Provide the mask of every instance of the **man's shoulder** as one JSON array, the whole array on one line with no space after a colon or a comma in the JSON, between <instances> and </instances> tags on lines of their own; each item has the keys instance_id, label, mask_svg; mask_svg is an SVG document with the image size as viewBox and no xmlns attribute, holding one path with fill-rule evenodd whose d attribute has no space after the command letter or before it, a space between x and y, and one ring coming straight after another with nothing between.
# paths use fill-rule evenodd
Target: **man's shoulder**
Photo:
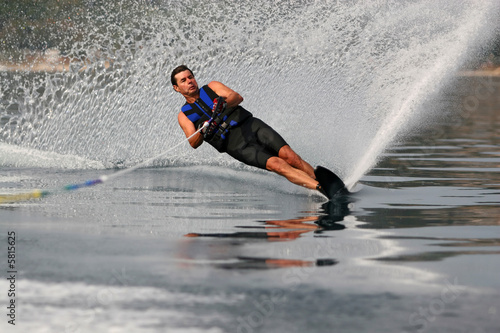
<instances>
[{"instance_id":1,"label":"man's shoulder","mask_svg":"<svg viewBox=\"0 0 500 333\"><path fill-rule=\"evenodd\" d=\"M217 81L212 81L210 82L206 85L204 86L207 86L212 89L218 89L216 88L224 85L221 82Z\"/></svg>"}]
</instances>

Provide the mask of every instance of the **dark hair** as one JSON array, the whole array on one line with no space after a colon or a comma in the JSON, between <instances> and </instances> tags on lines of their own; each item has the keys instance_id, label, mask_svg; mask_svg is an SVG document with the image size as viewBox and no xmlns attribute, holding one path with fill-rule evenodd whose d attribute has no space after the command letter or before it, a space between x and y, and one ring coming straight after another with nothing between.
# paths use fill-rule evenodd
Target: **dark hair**
<instances>
[{"instance_id":1,"label":"dark hair","mask_svg":"<svg viewBox=\"0 0 500 333\"><path fill-rule=\"evenodd\" d=\"M175 75L178 75L177 74L187 70L194 76L193 72L186 66L184 65L180 65L173 70L171 74L171 81L172 85L177 85L177 81L176 80Z\"/></svg>"}]
</instances>

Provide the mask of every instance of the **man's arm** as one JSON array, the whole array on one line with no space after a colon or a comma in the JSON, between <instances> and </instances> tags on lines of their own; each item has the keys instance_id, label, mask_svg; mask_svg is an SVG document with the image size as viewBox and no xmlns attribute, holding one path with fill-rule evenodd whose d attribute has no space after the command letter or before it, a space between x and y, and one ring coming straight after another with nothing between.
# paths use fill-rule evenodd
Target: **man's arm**
<instances>
[{"instance_id":1,"label":"man's arm","mask_svg":"<svg viewBox=\"0 0 500 333\"><path fill-rule=\"evenodd\" d=\"M227 104L227 107L235 107L239 105L243 100L243 97L239 94L226 86L220 82L215 81L211 81L208 85L216 94L224 98Z\"/></svg>"},{"instance_id":2,"label":"man's arm","mask_svg":"<svg viewBox=\"0 0 500 333\"><path fill-rule=\"evenodd\" d=\"M196 129L194 125L187 117L182 111L178 115L178 121L187 138L188 137L192 135L196 132ZM190 145L195 149L199 147L203 142L203 136L200 132L189 140Z\"/></svg>"}]
</instances>

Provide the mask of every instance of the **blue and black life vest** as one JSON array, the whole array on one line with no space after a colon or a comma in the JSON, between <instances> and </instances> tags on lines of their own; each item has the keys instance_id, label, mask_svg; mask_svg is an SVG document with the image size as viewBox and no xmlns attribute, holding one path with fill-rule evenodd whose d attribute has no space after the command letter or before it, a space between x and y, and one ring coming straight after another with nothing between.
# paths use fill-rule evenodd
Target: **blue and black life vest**
<instances>
[{"instance_id":1,"label":"blue and black life vest","mask_svg":"<svg viewBox=\"0 0 500 333\"><path fill-rule=\"evenodd\" d=\"M193 103L187 103L180 109L195 126L195 128L199 128L206 121L211 120L212 114L213 102L215 98L220 97L207 85L200 88L200 98ZM226 149L226 139L231 128L233 128L237 126L247 119L253 116L251 113L240 106L232 108L227 108L222 114L222 121L212 138L206 142L210 144L220 152L224 152Z\"/></svg>"}]
</instances>

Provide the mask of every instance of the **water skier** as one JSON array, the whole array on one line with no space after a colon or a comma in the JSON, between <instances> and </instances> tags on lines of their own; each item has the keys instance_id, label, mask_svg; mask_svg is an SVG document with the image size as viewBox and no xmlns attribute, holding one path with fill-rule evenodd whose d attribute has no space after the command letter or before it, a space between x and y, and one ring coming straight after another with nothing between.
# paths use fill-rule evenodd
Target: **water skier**
<instances>
[{"instance_id":1,"label":"water skier","mask_svg":"<svg viewBox=\"0 0 500 333\"><path fill-rule=\"evenodd\" d=\"M187 137L191 136L201 127L205 125L204 129L189 140L190 145L196 149L205 141L222 153L226 153L245 164L274 172L285 177L292 183L311 189L322 191L321 187L316 179L312 166L295 153L286 142L275 130L239 105L244 100L241 95L219 82L213 81L206 85L199 88L193 73L188 67L182 65L177 67L172 71L171 80L174 90L185 96L186 102L178 115L179 124ZM220 119L214 123L212 112L214 100L219 97L223 97L224 105L220 108L221 115Z\"/></svg>"}]
</instances>

